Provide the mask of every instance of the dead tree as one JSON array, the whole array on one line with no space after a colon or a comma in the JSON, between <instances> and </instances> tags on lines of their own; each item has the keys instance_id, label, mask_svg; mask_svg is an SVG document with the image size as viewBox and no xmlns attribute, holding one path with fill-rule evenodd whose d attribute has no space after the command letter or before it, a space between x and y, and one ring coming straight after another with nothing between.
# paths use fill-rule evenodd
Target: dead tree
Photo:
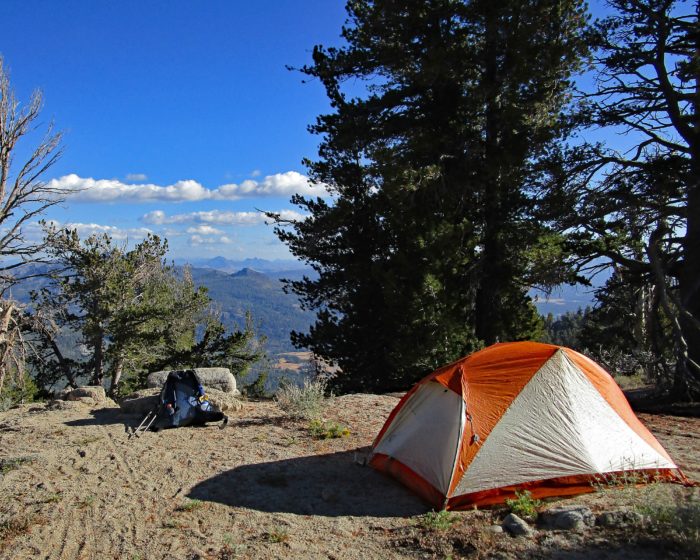
<instances>
[{"instance_id":1,"label":"dead tree","mask_svg":"<svg viewBox=\"0 0 700 560\"><path fill-rule=\"evenodd\" d=\"M23 105L16 98L3 62L0 57L0 393L10 374L22 375L22 360L25 350L20 331L18 317L22 312L21 306L9 297L10 288L23 278L23 265L41 260L43 241L30 238L25 229L50 207L64 201L69 191L43 180L43 176L62 154L61 133L55 131L52 124L47 125L43 137L22 161L16 162L18 144L27 136L42 127L38 120L42 109L42 94L38 90L33 93L28 103Z\"/></svg>"}]
</instances>

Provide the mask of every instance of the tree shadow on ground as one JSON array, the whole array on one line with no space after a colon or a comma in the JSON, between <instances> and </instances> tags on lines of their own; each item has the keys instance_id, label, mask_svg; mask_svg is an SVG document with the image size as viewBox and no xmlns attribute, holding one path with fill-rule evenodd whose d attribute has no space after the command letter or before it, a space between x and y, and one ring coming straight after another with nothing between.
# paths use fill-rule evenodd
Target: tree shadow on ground
<instances>
[{"instance_id":1,"label":"tree shadow on ground","mask_svg":"<svg viewBox=\"0 0 700 560\"><path fill-rule=\"evenodd\" d=\"M94 409L90 411L91 417L64 422L65 425L74 427L87 426L100 426L122 424L125 428L138 426L145 415L131 414L126 414L119 408L112 408L106 408Z\"/></svg>"},{"instance_id":2,"label":"tree shadow on ground","mask_svg":"<svg viewBox=\"0 0 700 560\"><path fill-rule=\"evenodd\" d=\"M273 513L290 513L302 515L339 516L404 517L425 513L429 507L402 485L368 467L358 465L355 461L356 456L365 454L369 448L361 448L356 450L295 458L272 462L244 465L215 476L196 485L189 494L190 498Z\"/></svg>"}]
</instances>

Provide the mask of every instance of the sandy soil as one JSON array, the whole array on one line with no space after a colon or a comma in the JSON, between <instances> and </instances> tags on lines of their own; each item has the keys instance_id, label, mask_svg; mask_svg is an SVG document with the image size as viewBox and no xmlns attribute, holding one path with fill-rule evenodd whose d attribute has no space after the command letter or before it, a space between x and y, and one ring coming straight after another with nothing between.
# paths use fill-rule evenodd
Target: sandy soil
<instances>
[{"instance_id":1,"label":"sandy soil","mask_svg":"<svg viewBox=\"0 0 700 560\"><path fill-rule=\"evenodd\" d=\"M114 407L91 409L78 403L68 410L49 410L44 405L27 406L0 414L0 459L4 472L0 477L0 559L188 559L267 558L342 559L478 557L485 558L624 558L688 557L688 553L669 550L663 538L655 544L653 534L635 540L624 534L591 532L587 535L541 535L536 539L516 539L487 530L503 513L497 510L458 513L453 534L426 528L419 516L429 508L397 483L359 464L387 415L399 400L394 396L352 395L334 399L326 416L349 426L351 435L339 439L315 440L304 423L288 420L273 402L247 402L222 431L215 425L157 432L130 439L129 430L141 420ZM700 419L639 415L690 477L700 480ZM610 499L594 495L575 499L598 509L609 507ZM678 500L689 499L694 491L675 486Z\"/></svg>"}]
</instances>

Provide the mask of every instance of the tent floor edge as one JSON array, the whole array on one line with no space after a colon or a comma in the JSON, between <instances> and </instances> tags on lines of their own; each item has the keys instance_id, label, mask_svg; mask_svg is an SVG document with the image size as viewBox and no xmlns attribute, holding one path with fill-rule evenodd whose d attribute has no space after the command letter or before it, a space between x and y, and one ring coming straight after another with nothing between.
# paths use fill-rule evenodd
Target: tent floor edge
<instances>
[{"instance_id":1,"label":"tent floor edge","mask_svg":"<svg viewBox=\"0 0 700 560\"><path fill-rule=\"evenodd\" d=\"M630 485L637 486L657 482L666 482L679 484L687 486L697 486L695 482L691 481L678 469L647 469L632 471L624 471L596 474L568 476L529 482L450 497L446 509L451 510L471 509L475 506L489 506L503 504L508 499L516 499L516 492L528 491L533 499L539 499L560 497L564 498L582 494L595 492L597 488L603 485L612 488Z\"/></svg>"}]
</instances>

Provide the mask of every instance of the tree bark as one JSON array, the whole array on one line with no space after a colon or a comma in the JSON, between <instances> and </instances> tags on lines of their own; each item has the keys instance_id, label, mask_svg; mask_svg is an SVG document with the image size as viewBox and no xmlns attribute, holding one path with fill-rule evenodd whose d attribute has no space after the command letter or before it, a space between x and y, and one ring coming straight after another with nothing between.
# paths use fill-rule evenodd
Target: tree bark
<instances>
[{"instance_id":1,"label":"tree bark","mask_svg":"<svg viewBox=\"0 0 700 560\"><path fill-rule=\"evenodd\" d=\"M496 10L489 10L485 20L485 66L484 79L485 121L483 185L484 190L482 215L483 225L483 236L479 286L476 295L476 314L475 335L487 345L498 342L502 324L501 315L502 310L499 299L504 276L500 271L502 260L506 257L499 241L499 227L502 222L499 211L502 185L499 161L499 150L498 95L499 91L497 54L498 48L498 26Z\"/></svg>"},{"instance_id":2,"label":"tree bark","mask_svg":"<svg viewBox=\"0 0 700 560\"><path fill-rule=\"evenodd\" d=\"M94 364L92 385L102 386L104 382L104 332L99 328L94 340Z\"/></svg>"},{"instance_id":3,"label":"tree bark","mask_svg":"<svg viewBox=\"0 0 700 560\"><path fill-rule=\"evenodd\" d=\"M69 385L73 388L77 388L77 382L75 374L66 361L55 339L51 338L49 343L63 373L67 379Z\"/></svg>"},{"instance_id":4,"label":"tree bark","mask_svg":"<svg viewBox=\"0 0 700 560\"><path fill-rule=\"evenodd\" d=\"M700 317L700 155L696 146L693 155L693 172L688 190L687 221L686 234L683 241L684 255L683 266L679 284L681 312L679 319L682 331L688 347L688 361L687 366L688 372L700 385L700 328L696 325ZM690 395L695 398L700 395Z\"/></svg>"},{"instance_id":5,"label":"tree bark","mask_svg":"<svg viewBox=\"0 0 700 560\"><path fill-rule=\"evenodd\" d=\"M109 396L113 398L116 396L117 391L123 372L124 360L123 356L120 355L117 359L112 377L111 384L109 392Z\"/></svg>"},{"instance_id":6,"label":"tree bark","mask_svg":"<svg viewBox=\"0 0 700 560\"><path fill-rule=\"evenodd\" d=\"M9 326L12 319L12 315L15 310L15 305L8 301L3 301L3 306L0 310L0 392L2 392L7 372L7 356L10 349L9 347L11 343L8 335L9 331Z\"/></svg>"}]
</instances>

